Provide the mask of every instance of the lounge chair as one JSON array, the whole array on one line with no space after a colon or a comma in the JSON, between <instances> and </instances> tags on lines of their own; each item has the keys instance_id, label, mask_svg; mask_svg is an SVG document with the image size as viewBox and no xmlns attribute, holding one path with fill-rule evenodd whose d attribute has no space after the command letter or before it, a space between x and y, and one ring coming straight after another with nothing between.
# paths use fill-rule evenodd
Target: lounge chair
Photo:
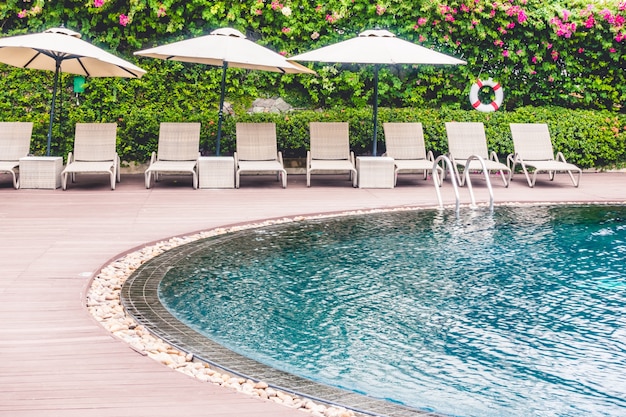
<instances>
[{"instance_id":1,"label":"lounge chair","mask_svg":"<svg viewBox=\"0 0 626 417\"><path fill-rule=\"evenodd\" d=\"M310 149L307 153L307 164L306 169L307 187L310 187L311 174L321 172L319 171L335 172L348 171L351 179L353 187L357 187L357 173L354 154L349 148L349 124L346 122L310 122Z\"/></svg>"},{"instance_id":2,"label":"lounge chair","mask_svg":"<svg viewBox=\"0 0 626 417\"><path fill-rule=\"evenodd\" d=\"M197 168L200 155L200 123L192 123L188 122L178 123L164 123L160 124L158 144L157 152L152 153L149 166L145 172L145 185L148 190L151 186L152 178L157 182L161 174L172 174L176 175L187 174L192 174L192 185L193 189L198 189L198 179Z\"/></svg>"},{"instance_id":3,"label":"lounge chair","mask_svg":"<svg viewBox=\"0 0 626 417\"><path fill-rule=\"evenodd\" d=\"M451 159L456 176L460 185L464 185L465 175L461 176L458 166L463 168L463 175L465 171L474 170L482 171L482 166L478 160L467 161L471 156L479 156L484 160L485 166L488 172L497 171L500 175L505 187L509 187L506 173L510 173L509 167L499 161L497 154L493 150L490 154L487 147L487 141L483 123L477 122L445 122L449 152L449 158Z\"/></svg>"},{"instance_id":4,"label":"lounge chair","mask_svg":"<svg viewBox=\"0 0 626 417\"><path fill-rule=\"evenodd\" d=\"M276 173L278 181L282 178L282 187L286 189L287 183L287 174L283 164L282 152L277 150L276 126L275 123L236 123L236 151L234 155L236 171L235 176L235 187L239 189L240 181L240 174L246 172L267 172Z\"/></svg>"},{"instance_id":5,"label":"lounge chair","mask_svg":"<svg viewBox=\"0 0 626 417\"><path fill-rule=\"evenodd\" d=\"M394 184L397 183L398 174L404 172L410 173L422 171L425 180L429 171L432 172L434 161L434 156L431 150L426 153L422 123L383 123L385 138L386 150L385 155L394 158L395 174Z\"/></svg>"},{"instance_id":6,"label":"lounge chair","mask_svg":"<svg viewBox=\"0 0 626 417\"><path fill-rule=\"evenodd\" d=\"M111 189L115 190L116 182L120 181L119 165L120 161L116 149L116 141L117 123L77 123L75 129L75 138L73 152L68 153L67 164L61 175L62 183L62 189L66 191L67 185L67 177L71 175L73 183L75 180L75 175L79 173L95 173L108 174L110 178Z\"/></svg>"},{"instance_id":7,"label":"lounge chair","mask_svg":"<svg viewBox=\"0 0 626 417\"><path fill-rule=\"evenodd\" d=\"M511 123L510 127L514 144L514 154L508 157L511 164L511 170L509 176L509 181L511 180L515 170L516 164L520 164L525 175L529 186L534 187L538 172L547 172L551 181L554 179L556 172L568 172L574 186L578 187L582 171L579 167L566 161L562 153L558 152L555 156L547 124L523 123ZM531 179L529 172L528 167L532 168L534 171ZM576 179L573 175L574 171L578 174Z\"/></svg>"},{"instance_id":8,"label":"lounge chair","mask_svg":"<svg viewBox=\"0 0 626 417\"><path fill-rule=\"evenodd\" d=\"M19 189L19 176L15 169L19 167L19 159L28 155L30 149L30 145L33 123L31 122L0 122L0 172L8 173L12 175L14 189Z\"/></svg>"}]
</instances>

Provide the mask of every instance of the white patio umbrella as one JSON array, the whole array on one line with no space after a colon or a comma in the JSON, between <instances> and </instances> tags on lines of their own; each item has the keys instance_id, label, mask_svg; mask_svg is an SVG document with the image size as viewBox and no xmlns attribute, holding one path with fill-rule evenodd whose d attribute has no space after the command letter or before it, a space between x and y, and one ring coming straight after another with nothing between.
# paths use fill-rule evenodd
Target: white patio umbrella
<instances>
[{"instance_id":1,"label":"white patio umbrella","mask_svg":"<svg viewBox=\"0 0 626 417\"><path fill-rule=\"evenodd\" d=\"M288 58L288 60L308 61L313 62L374 64L374 87L373 120L374 125L373 142L373 155L377 155L377 123L378 101L378 73L380 65L408 64L449 65L467 64L464 61L419 45L398 38L392 33L386 30L368 30L360 33L357 37Z\"/></svg>"},{"instance_id":2,"label":"white patio umbrella","mask_svg":"<svg viewBox=\"0 0 626 417\"><path fill-rule=\"evenodd\" d=\"M21 68L55 71L47 143L47 155L49 155L55 106L58 78L60 72L91 77L119 77L140 78L146 71L93 45L80 39L81 34L65 28L52 28L40 33L22 35L0 38L0 62Z\"/></svg>"},{"instance_id":3,"label":"white patio umbrella","mask_svg":"<svg viewBox=\"0 0 626 417\"><path fill-rule=\"evenodd\" d=\"M285 73L306 73L315 74L315 72L295 62L289 62L281 55L246 38L240 31L230 28L221 28L213 31L208 35L190 39L135 52L135 55L145 56L160 59L203 64L222 67L222 74L218 121L218 127L216 149L216 154L220 155L220 146L225 88L226 73L229 66L238 68Z\"/></svg>"}]
</instances>

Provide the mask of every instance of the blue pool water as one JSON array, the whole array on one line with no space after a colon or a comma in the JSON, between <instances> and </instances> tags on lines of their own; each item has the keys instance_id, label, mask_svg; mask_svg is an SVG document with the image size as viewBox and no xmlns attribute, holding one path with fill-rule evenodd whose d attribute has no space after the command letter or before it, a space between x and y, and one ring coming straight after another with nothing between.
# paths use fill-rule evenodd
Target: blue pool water
<instances>
[{"instance_id":1,"label":"blue pool water","mask_svg":"<svg viewBox=\"0 0 626 417\"><path fill-rule=\"evenodd\" d=\"M158 292L163 303L182 322L234 351L274 367L327 384L422 409L455 416L626 416L626 206L545 207L497 208L493 214L481 211L463 212L458 219L453 213L433 211L406 211L298 222L236 233L218 240L203 253L173 267L162 282Z\"/></svg>"}]
</instances>

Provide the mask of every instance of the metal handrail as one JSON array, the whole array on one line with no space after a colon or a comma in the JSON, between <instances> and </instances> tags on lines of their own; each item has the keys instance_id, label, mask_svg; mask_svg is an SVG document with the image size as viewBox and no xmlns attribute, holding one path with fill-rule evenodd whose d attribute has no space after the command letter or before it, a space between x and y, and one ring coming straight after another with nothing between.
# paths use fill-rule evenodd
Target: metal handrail
<instances>
[{"instance_id":1,"label":"metal handrail","mask_svg":"<svg viewBox=\"0 0 626 417\"><path fill-rule=\"evenodd\" d=\"M490 199L490 211L493 211L494 205L494 200L493 191L490 180L489 176L489 172L486 167L485 161L481 156L477 155L471 155L466 162L464 173L464 180L467 184L471 199L473 208L476 207L476 204L469 173L469 165L470 161L475 160L479 161L482 167L482 171L484 175L489 193Z\"/></svg>"},{"instance_id":2,"label":"metal handrail","mask_svg":"<svg viewBox=\"0 0 626 417\"><path fill-rule=\"evenodd\" d=\"M455 195L456 203L456 213L458 214L460 210L460 199L456 176L452 161L446 155L440 155L435 160L433 164L432 176L435 187L440 208L443 208L443 203L440 190L439 189L442 183L442 182L439 178L438 167L440 161L444 161L444 174L447 165ZM484 159L478 155L471 155L467 160L466 167L469 167L470 160L477 160L481 164L487 185L490 197L490 210L493 211L494 203L493 191L490 180L489 175ZM477 207L469 173L469 169L464 169L464 182L467 183L472 205L473 208Z\"/></svg>"}]
</instances>

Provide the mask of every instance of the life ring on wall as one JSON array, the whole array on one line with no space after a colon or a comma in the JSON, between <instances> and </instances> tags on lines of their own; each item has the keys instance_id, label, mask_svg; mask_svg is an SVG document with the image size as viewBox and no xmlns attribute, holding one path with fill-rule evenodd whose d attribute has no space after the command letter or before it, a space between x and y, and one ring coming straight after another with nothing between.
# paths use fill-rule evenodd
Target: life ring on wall
<instances>
[{"instance_id":1,"label":"life ring on wall","mask_svg":"<svg viewBox=\"0 0 626 417\"><path fill-rule=\"evenodd\" d=\"M483 112L492 112L499 109L503 100L503 90L501 85L490 78L487 80L482 82L479 78L471 87L469 97L471 105L477 110ZM478 97L478 93L483 86L490 87L494 90L495 98L491 103L483 104Z\"/></svg>"}]
</instances>

